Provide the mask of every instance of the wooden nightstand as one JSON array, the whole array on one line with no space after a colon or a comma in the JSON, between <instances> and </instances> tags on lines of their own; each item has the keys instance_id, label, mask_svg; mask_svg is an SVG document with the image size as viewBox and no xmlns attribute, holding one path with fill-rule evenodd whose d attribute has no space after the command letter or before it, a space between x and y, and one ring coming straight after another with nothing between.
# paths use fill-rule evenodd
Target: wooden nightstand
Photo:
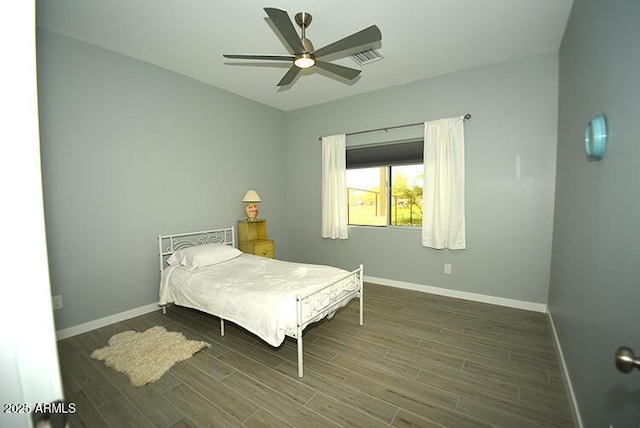
<instances>
[{"instance_id":1,"label":"wooden nightstand","mask_svg":"<svg viewBox=\"0 0 640 428\"><path fill-rule=\"evenodd\" d=\"M274 241L267 238L267 227L265 219L258 219L253 221L243 220L238 220L238 234L239 248L242 252L270 258L274 258Z\"/></svg>"}]
</instances>

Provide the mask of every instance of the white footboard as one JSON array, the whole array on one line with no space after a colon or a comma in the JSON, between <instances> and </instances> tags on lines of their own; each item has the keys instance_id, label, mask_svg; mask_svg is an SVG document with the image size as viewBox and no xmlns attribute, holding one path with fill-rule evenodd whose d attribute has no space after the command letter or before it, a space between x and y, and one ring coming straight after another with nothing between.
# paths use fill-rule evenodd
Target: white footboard
<instances>
[{"instance_id":1,"label":"white footboard","mask_svg":"<svg viewBox=\"0 0 640 428\"><path fill-rule=\"evenodd\" d=\"M306 295L296 296L297 327L295 332L288 332L288 336L297 339L298 373L298 377L303 377L303 349L302 336L304 328L310 323L318 320L318 317L332 316L336 310L344 306L354 298L359 297L359 324L363 326L363 265L361 264L359 268L349 273L326 286L318 290ZM341 285L346 279L349 285L345 288ZM305 312L302 307L305 307L312 309Z\"/></svg>"}]
</instances>

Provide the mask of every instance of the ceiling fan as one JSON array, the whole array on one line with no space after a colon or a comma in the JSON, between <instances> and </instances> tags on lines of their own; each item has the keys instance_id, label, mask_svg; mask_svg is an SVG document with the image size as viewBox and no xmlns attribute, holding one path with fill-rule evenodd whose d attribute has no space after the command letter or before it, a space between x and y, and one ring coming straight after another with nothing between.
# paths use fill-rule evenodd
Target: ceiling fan
<instances>
[{"instance_id":1,"label":"ceiling fan","mask_svg":"<svg viewBox=\"0 0 640 428\"><path fill-rule=\"evenodd\" d=\"M224 54L223 57L231 59L245 59L279 61L289 61L293 64L277 85L278 86L290 85L301 69L307 69L315 66L349 80L356 78L362 71L320 60L320 58L336 53L350 50L381 41L382 37L379 29L375 24L369 27L328 45L316 50L310 40L306 38L306 29L310 24L312 20L311 14L304 12L297 13L294 20L301 28L301 38L298 34L286 11L274 8L263 8L294 55L240 55Z\"/></svg>"}]
</instances>

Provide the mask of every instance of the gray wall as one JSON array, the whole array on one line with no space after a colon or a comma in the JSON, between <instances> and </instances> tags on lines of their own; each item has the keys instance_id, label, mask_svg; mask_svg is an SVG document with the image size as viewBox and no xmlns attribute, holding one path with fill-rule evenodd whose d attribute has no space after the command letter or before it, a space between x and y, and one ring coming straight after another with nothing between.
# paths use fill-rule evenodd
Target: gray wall
<instances>
[{"instance_id":1,"label":"gray wall","mask_svg":"<svg viewBox=\"0 0 640 428\"><path fill-rule=\"evenodd\" d=\"M291 253L296 261L324 263L350 268L364 262L366 275L380 278L543 304L547 302L553 215L557 130L558 63L556 52L450 74L286 113L286 137L287 191ZM473 118L465 124L466 152L466 199L467 249L459 251L427 249L421 245L420 230L349 227L350 238L345 241L323 240L320 236L321 147L317 137L461 115L470 112ZM452 275L443 274L443 263L452 263Z\"/></svg>"},{"instance_id":2,"label":"gray wall","mask_svg":"<svg viewBox=\"0 0 640 428\"><path fill-rule=\"evenodd\" d=\"M53 294L63 294L65 307L55 313L58 330L155 302L157 294L156 234L230 225L243 215L240 199L247 188L256 188L265 201L260 209L269 222L269 235L276 240L276 253L281 259L329 264L350 268L364 262L368 276L543 304L547 302L552 227L557 127L557 53L546 54L433 78L293 112L284 113L156 67L46 31L38 31L41 132L46 216ZM430 250L420 245L420 230L351 228L351 238L343 242L320 239L320 148L318 136L459 115L469 112L473 117L465 126L467 146L467 251ZM453 274L443 275L444 262L453 264Z\"/></svg>"},{"instance_id":3,"label":"gray wall","mask_svg":"<svg viewBox=\"0 0 640 428\"><path fill-rule=\"evenodd\" d=\"M638 220L640 216L640 169L638 165L640 158L640 107L640 3L636 0L575 0L560 52L560 86L557 190L549 303L585 427L637 427L640 422L640 371L625 376L615 370L614 353L619 345L628 345L640 355L640 252ZM583 135L586 122L599 113L607 115L610 132L606 157L600 162L588 162L583 150Z\"/></svg>"},{"instance_id":4,"label":"gray wall","mask_svg":"<svg viewBox=\"0 0 640 428\"><path fill-rule=\"evenodd\" d=\"M264 201L261 207L269 221L269 233L278 243L285 230L284 207L284 174L282 167L284 113L145 63L45 31L38 31L38 59L41 142L46 220L52 294L63 294L64 308L54 312L58 330L156 302L159 279L156 235L228 226L244 216L241 198L250 187L256 189Z\"/></svg>"}]
</instances>

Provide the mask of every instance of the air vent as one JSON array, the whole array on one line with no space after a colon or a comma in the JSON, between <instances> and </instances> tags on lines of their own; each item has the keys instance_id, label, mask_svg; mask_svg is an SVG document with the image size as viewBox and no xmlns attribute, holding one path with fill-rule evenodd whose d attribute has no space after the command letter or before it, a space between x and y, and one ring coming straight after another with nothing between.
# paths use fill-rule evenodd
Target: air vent
<instances>
[{"instance_id":1,"label":"air vent","mask_svg":"<svg viewBox=\"0 0 640 428\"><path fill-rule=\"evenodd\" d=\"M383 59L382 55L377 51L373 49L368 49L350 56L358 65L364 65L378 60Z\"/></svg>"}]
</instances>

